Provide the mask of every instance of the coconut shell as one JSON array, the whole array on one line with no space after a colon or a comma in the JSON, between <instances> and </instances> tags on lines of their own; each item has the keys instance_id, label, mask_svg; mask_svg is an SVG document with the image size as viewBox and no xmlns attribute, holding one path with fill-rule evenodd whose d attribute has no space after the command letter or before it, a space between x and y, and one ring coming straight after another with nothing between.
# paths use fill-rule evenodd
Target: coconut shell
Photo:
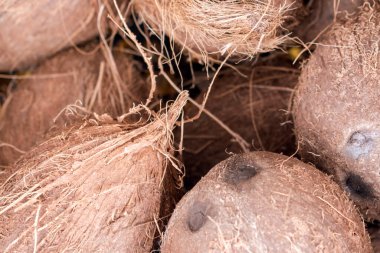
<instances>
[{"instance_id":1,"label":"coconut shell","mask_svg":"<svg viewBox=\"0 0 380 253\"><path fill-rule=\"evenodd\" d=\"M259 53L271 51L276 48L287 39L288 31L284 27L292 27L295 22L296 10L302 6L302 1L285 0L265 1L252 0L244 1L179 0L175 1L163 0L145 0L143 1L133 1L132 4L136 13L142 21L155 31L156 36L162 36L165 34L170 38L189 51L194 57L203 58L207 55L212 55L216 57L220 54L231 54L244 57L249 56L253 56Z\"/></svg>"},{"instance_id":2,"label":"coconut shell","mask_svg":"<svg viewBox=\"0 0 380 253\"><path fill-rule=\"evenodd\" d=\"M150 118L146 125L126 124L103 124L99 121L95 126L88 123L75 130L65 131L40 145L26 154L14 166L15 173L0 187L0 252L62 252L67 251L90 252L151 252L155 233L160 218L161 201L168 188L173 187L175 183L174 179L164 180L169 174L169 164L178 165L172 156L171 131L187 100L187 94L183 92L166 113ZM164 184L170 182L172 186ZM141 113L142 108L137 108Z\"/></svg>"},{"instance_id":3,"label":"coconut shell","mask_svg":"<svg viewBox=\"0 0 380 253\"><path fill-rule=\"evenodd\" d=\"M0 148L0 164L7 165L16 160L21 154L17 149L27 151L39 142L50 128L54 125L61 126L68 122L63 117L55 122L53 121L66 106L81 101L80 105L99 114L107 113L114 117L126 112L133 102L139 103L145 99L145 92L149 87L139 73L140 65L125 54L114 54L115 62L120 74L120 86L111 70L111 66L104 56L101 50L95 50L93 45L82 48L92 52L84 55L74 49L64 51L47 60L32 72L25 76L21 76L14 90L10 94L1 110L0 141L13 145L16 149L6 146ZM132 98L129 94L134 94Z\"/></svg>"},{"instance_id":4,"label":"coconut shell","mask_svg":"<svg viewBox=\"0 0 380 253\"><path fill-rule=\"evenodd\" d=\"M165 234L161 252L304 252L372 252L369 237L359 214L344 192L327 176L313 167L303 163L296 159L277 154L266 152L255 152L233 156L217 165L189 192L182 199L177 206L170 220Z\"/></svg>"},{"instance_id":5,"label":"coconut shell","mask_svg":"<svg viewBox=\"0 0 380 253\"><path fill-rule=\"evenodd\" d=\"M363 10L360 16L337 25L323 39L308 63L303 68L295 98L293 111L297 138L299 143L300 153L304 160L314 163L320 168L333 175L336 181L348 192L363 214L368 219L380 219L380 176L378 166L380 162L380 110L378 110L380 61L379 45L380 29L380 11L371 9L368 4Z\"/></svg>"},{"instance_id":6,"label":"coconut shell","mask_svg":"<svg viewBox=\"0 0 380 253\"><path fill-rule=\"evenodd\" d=\"M68 0L52 1L48 0L28 1L2 0L0 3L0 48L1 55L0 60L0 71L8 71L18 69L32 65L50 55L54 54L62 49L85 41L97 36L98 32L97 24L98 8L99 10L98 2L94 0ZM101 24L105 29L105 23Z\"/></svg>"},{"instance_id":7,"label":"coconut shell","mask_svg":"<svg viewBox=\"0 0 380 253\"><path fill-rule=\"evenodd\" d=\"M243 77L234 71L222 72L216 79L206 104L206 109L216 116L226 126L241 136L248 143L247 150L263 150L290 154L295 151L293 128L289 121L287 113L289 109L293 88L297 83L298 69L281 65L259 65L254 67L253 74L251 68L240 70L248 77ZM186 169L186 186L191 187L215 165L228 157L231 152L237 154L245 151L235 138L213 119L203 112L199 119L184 125L183 154L183 159ZM185 119L190 118L197 114L199 109L189 104L185 109ZM202 92L197 101L201 104L208 87L209 81L198 83ZM282 62L287 60L280 57ZM252 83L249 82L252 75Z\"/></svg>"}]
</instances>

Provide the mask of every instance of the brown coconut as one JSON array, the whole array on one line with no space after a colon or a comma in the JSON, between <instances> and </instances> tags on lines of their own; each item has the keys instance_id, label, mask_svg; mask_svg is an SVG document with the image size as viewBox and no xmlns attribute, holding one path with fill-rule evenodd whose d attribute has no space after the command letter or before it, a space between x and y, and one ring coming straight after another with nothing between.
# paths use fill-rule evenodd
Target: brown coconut
<instances>
[{"instance_id":1,"label":"brown coconut","mask_svg":"<svg viewBox=\"0 0 380 253\"><path fill-rule=\"evenodd\" d=\"M29 1L0 0L0 71L8 71L25 67L32 65L48 56L53 54L66 47L78 44L94 37L98 35L97 20L99 5L97 0L69 0L51 1L47 0ZM101 27L105 28L104 21Z\"/></svg>"},{"instance_id":2,"label":"brown coconut","mask_svg":"<svg viewBox=\"0 0 380 253\"><path fill-rule=\"evenodd\" d=\"M84 107L99 114L107 113L114 117L126 112L133 102L139 103L146 98L145 92L149 87L139 73L141 66L127 55L123 54L114 54L115 66L113 68L112 62L104 57L102 50L97 49L92 45L81 49L91 52L84 55L75 49L66 50L45 61L32 72L24 76L20 76L14 91L10 94L1 110L0 131L0 141L7 144L0 147L0 165L7 165L16 160L22 152L28 150L39 142L45 134L53 125L61 126L67 122L59 118L54 122L59 113L69 104L76 104Z\"/></svg>"},{"instance_id":3,"label":"brown coconut","mask_svg":"<svg viewBox=\"0 0 380 253\"><path fill-rule=\"evenodd\" d=\"M116 123L89 125L63 132L59 135L46 141L26 154L14 166L15 173L0 187L0 252L62 252L67 251L90 252L149 252L152 248L157 226L161 219L160 213L164 204L161 200L169 188L175 184L174 178L165 181L165 177L175 175L168 165L178 165L172 156L171 131L187 100L187 94L183 93L167 112L150 118L145 125ZM141 112L143 107L137 108Z\"/></svg>"},{"instance_id":4,"label":"brown coconut","mask_svg":"<svg viewBox=\"0 0 380 253\"><path fill-rule=\"evenodd\" d=\"M189 192L182 199L177 206L169 222L164 238L162 252L307 252L372 252L369 237L365 230L364 224L357 210L342 190L326 175L309 165L303 163L296 159L273 153L265 152L255 152L242 155L236 155L218 164Z\"/></svg>"},{"instance_id":5,"label":"brown coconut","mask_svg":"<svg viewBox=\"0 0 380 253\"><path fill-rule=\"evenodd\" d=\"M296 22L296 12L302 5L302 1L294 0L264 0L266 1L252 0L239 1L231 0L226 1L216 0L179 0L175 1L163 0L131 1L132 6L142 22L146 23L155 33L159 38L166 34L169 38L188 50L197 58L203 58L209 55L216 56L220 54L226 55L231 54L244 57L249 56L253 56L259 53L271 51L287 40L289 32L286 28L292 27Z\"/></svg>"},{"instance_id":6,"label":"brown coconut","mask_svg":"<svg viewBox=\"0 0 380 253\"><path fill-rule=\"evenodd\" d=\"M294 86L297 84L298 70L282 63L282 65L260 65L254 66L252 71L250 66L245 69L240 69L247 77L243 77L233 70L222 71L216 79L206 104L206 109L220 120L222 124L241 136L248 144L245 148L249 150L263 150L290 154L295 151L293 128L289 122L290 118L288 112ZM231 152L237 154L246 151L238 141L219 123L203 112L199 119L184 125L183 152L183 160L186 167L186 186L191 187L215 165L228 157ZM198 114L199 109L189 103L185 109L185 120ZM210 81L199 82L199 87L202 91L197 100L201 105ZM278 58L282 61L287 61L282 57Z\"/></svg>"},{"instance_id":7,"label":"brown coconut","mask_svg":"<svg viewBox=\"0 0 380 253\"><path fill-rule=\"evenodd\" d=\"M334 176L335 180L348 192L353 200L360 208L364 216L370 219L380 219L380 177L378 165L380 161L380 111L378 110L380 61L379 45L380 31L380 11L371 9L367 5L359 16L335 26L331 32L326 35L308 63L304 66L294 102L294 115L296 135L299 143L301 156L307 161L312 162Z\"/></svg>"}]
</instances>

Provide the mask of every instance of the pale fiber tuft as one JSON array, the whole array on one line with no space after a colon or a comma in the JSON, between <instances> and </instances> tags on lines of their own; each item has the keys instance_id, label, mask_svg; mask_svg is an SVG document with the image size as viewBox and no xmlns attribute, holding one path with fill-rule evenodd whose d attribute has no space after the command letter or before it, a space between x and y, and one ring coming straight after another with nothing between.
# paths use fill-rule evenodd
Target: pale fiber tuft
<instances>
[{"instance_id":1,"label":"pale fiber tuft","mask_svg":"<svg viewBox=\"0 0 380 253\"><path fill-rule=\"evenodd\" d=\"M33 250L37 252L60 252L67 251L90 252L149 252L152 248L157 222L167 210L163 207L169 203L160 202L174 188L173 177L180 174L180 163L172 155L173 149L172 130L188 98L187 92L183 92L167 110L159 114L151 113L147 123L132 124L122 123L105 124L94 119L77 128L67 131L45 142L28 153L15 165L14 172L0 188L0 252L25 252ZM134 108L141 113L148 109L143 106ZM109 120L101 115L98 119ZM171 168L177 169L177 174ZM170 176L170 180L164 179Z\"/></svg>"},{"instance_id":2,"label":"pale fiber tuft","mask_svg":"<svg viewBox=\"0 0 380 253\"><path fill-rule=\"evenodd\" d=\"M289 32L282 26L289 20L289 14L298 7L298 1L285 1L271 0L267 1L251 0L228 0L224 1L216 0L180 0L176 1L160 0L132 1L136 13L139 15L140 19L148 25L155 32L157 36L162 38L165 34L171 39L187 49L194 54L205 59L210 55L232 55L243 57L252 57L259 53L271 51L277 48L288 39Z\"/></svg>"}]
</instances>

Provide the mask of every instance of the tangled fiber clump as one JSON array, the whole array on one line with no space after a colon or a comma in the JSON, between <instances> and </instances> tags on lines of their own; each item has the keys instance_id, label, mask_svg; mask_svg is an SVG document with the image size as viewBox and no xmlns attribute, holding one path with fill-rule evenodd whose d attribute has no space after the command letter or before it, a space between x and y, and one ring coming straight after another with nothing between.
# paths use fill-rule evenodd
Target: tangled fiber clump
<instances>
[{"instance_id":1,"label":"tangled fiber clump","mask_svg":"<svg viewBox=\"0 0 380 253\"><path fill-rule=\"evenodd\" d=\"M170 193L176 191L174 177L180 181L174 169L180 170L179 163L172 155L172 130L189 96L185 92L180 94L177 100L164 112L157 114L152 113L147 121L143 120L129 124L119 117L119 122L107 123L109 116L103 115L85 122L78 128L72 128L46 141L23 156L11 169L12 175L5 181L0 183L0 252L7 252L38 252L128 252L131 248L138 252L150 252L159 221L169 213ZM132 108L139 113L144 113L144 105ZM129 116L136 115L132 112Z\"/></svg>"},{"instance_id":2,"label":"tangled fiber clump","mask_svg":"<svg viewBox=\"0 0 380 253\"><path fill-rule=\"evenodd\" d=\"M295 1L279 0L269 0L265 1L257 0L228 0L224 1L216 0L180 0L176 1L160 0L133 1L136 12L144 22L148 24L157 34L160 38L165 34L191 52L203 55L214 54L231 54L243 56L253 56L258 53L271 51L287 40L289 32L283 26L289 19L291 12L296 9L299 3Z\"/></svg>"}]
</instances>

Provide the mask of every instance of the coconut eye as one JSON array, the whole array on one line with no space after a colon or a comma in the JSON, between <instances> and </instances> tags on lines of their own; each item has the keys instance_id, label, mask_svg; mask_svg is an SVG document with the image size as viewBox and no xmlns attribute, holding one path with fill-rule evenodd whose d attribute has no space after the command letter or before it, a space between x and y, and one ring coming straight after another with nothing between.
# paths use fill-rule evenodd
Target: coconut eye
<instances>
[{"instance_id":1,"label":"coconut eye","mask_svg":"<svg viewBox=\"0 0 380 253\"><path fill-rule=\"evenodd\" d=\"M374 145L375 141L373 140L378 137L378 133L368 130L364 130L366 131L357 131L352 134L348 140L346 144L346 154L350 157L357 159L362 155L366 155L372 152Z\"/></svg>"},{"instance_id":2,"label":"coconut eye","mask_svg":"<svg viewBox=\"0 0 380 253\"><path fill-rule=\"evenodd\" d=\"M248 180L254 177L258 174L258 170L256 166L251 165L247 164L234 164L234 163L230 165L226 171L225 176L225 182L229 183L230 184L237 185L241 182L247 181Z\"/></svg>"},{"instance_id":3,"label":"coconut eye","mask_svg":"<svg viewBox=\"0 0 380 253\"><path fill-rule=\"evenodd\" d=\"M361 147L365 145L372 140L369 138L363 133L359 131L352 134L348 142L349 144L357 147Z\"/></svg>"},{"instance_id":4,"label":"coconut eye","mask_svg":"<svg viewBox=\"0 0 380 253\"><path fill-rule=\"evenodd\" d=\"M207 220L207 210L209 209L206 203L196 201L190 208L189 210L187 222L188 227L191 232L196 232L201 229L206 222Z\"/></svg>"},{"instance_id":5,"label":"coconut eye","mask_svg":"<svg viewBox=\"0 0 380 253\"><path fill-rule=\"evenodd\" d=\"M349 173L345 181L346 186L349 192L353 195L361 198L368 199L372 198L374 197L372 189L361 177L355 174Z\"/></svg>"}]
</instances>

